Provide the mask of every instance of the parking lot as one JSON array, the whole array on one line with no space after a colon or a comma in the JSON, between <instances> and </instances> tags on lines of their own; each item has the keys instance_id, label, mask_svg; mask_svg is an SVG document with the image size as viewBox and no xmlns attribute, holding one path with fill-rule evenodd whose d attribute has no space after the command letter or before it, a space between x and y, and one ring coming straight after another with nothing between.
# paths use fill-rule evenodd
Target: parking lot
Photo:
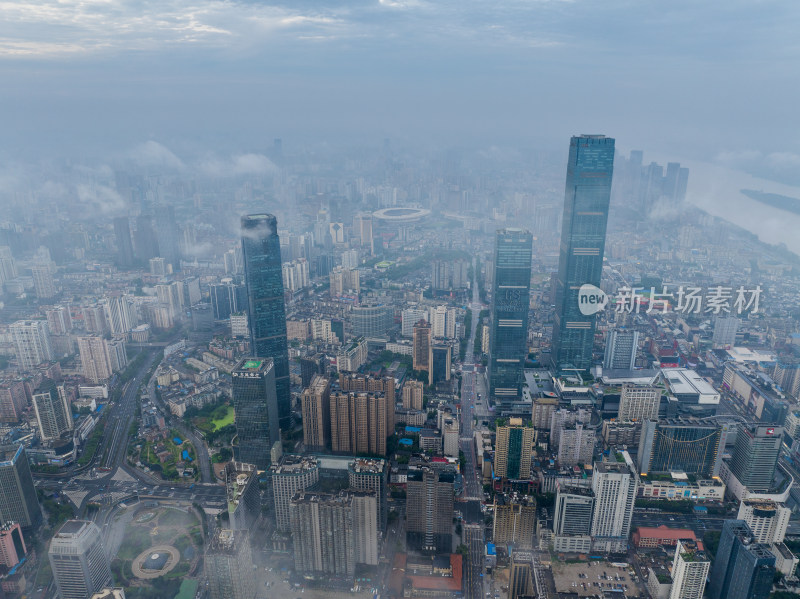
<instances>
[{"instance_id":1,"label":"parking lot","mask_svg":"<svg viewBox=\"0 0 800 599\"><path fill-rule=\"evenodd\" d=\"M632 569L613 566L609 562L601 561L570 563L554 561L551 566L557 592L562 593L576 593L580 596L592 596L597 595L604 589L623 589L629 598L648 596L640 580L638 584L632 580Z\"/></svg>"}]
</instances>

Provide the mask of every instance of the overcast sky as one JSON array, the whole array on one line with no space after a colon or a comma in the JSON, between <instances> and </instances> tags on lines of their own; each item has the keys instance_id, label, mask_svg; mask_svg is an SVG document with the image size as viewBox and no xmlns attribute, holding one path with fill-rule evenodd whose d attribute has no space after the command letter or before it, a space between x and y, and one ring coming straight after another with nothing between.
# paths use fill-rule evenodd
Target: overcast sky
<instances>
[{"instance_id":1,"label":"overcast sky","mask_svg":"<svg viewBox=\"0 0 800 599\"><path fill-rule=\"evenodd\" d=\"M256 152L270 145L272 139L376 140L387 136L410 143L462 143L555 144L565 147L569 134L602 132L616 137L622 149L640 148L687 159L711 160L778 177L800 171L798 99L800 83L800 3L795 0L664 0L305 0L269 1L165 0L0 0L0 149L23 155L90 152L156 140L172 148L183 143Z\"/></svg>"}]
</instances>

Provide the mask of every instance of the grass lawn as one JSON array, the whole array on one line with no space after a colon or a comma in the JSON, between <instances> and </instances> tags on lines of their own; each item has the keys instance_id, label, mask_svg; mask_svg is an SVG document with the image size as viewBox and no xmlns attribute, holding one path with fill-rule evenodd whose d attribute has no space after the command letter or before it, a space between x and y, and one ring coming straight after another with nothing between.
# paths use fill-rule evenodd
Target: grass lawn
<instances>
[{"instance_id":1,"label":"grass lawn","mask_svg":"<svg viewBox=\"0 0 800 599\"><path fill-rule=\"evenodd\" d=\"M174 599L193 599L197 590L198 584L198 580L188 579L184 579L181 584L179 593L175 597Z\"/></svg>"},{"instance_id":2,"label":"grass lawn","mask_svg":"<svg viewBox=\"0 0 800 599\"><path fill-rule=\"evenodd\" d=\"M213 431L216 431L226 426L234 423L234 410L233 406L228 405L225 413L224 417L221 418L217 418L218 415L216 410L214 416L216 417L210 422L213 426Z\"/></svg>"}]
</instances>

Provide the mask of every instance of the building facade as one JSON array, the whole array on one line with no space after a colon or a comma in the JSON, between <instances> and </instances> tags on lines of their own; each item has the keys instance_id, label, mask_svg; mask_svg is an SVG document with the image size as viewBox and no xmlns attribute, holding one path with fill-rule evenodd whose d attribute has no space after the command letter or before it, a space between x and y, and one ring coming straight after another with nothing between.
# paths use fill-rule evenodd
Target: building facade
<instances>
[{"instance_id":1,"label":"building facade","mask_svg":"<svg viewBox=\"0 0 800 599\"><path fill-rule=\"evenodd\" d=\"M240 361L231 373L233 398L235 413L235 423L238 440L238 460L255 466L261 470L268 468L271 462L271 450L276 443L280 443L279 414L273 360L266 358L248 358Z\"/></svg>"},{"instance_id":2,"label":"building facade","mask_svg":"<svg viewBox=\"0 0 800 599\"><path fill-rule=\"evenodd\" d=\"M241 225L243 258L247 291L251 349L252 355L272 359L273 364L278 408L281 430L291 429L291 407L288 348L284 294L281 265L280 244L275 216L268 214L242 216Z\"/></svg>"},{"instance_id":3,"label":"building facade","mask_svg":"<svg viewBox=\"0 0 800 599\"><path fill-rule=\"evenodd\" d=\"M615 140L601 135L571 137L567 170L558 273L556 281L556 307L551 354L552 365L558 369L588 369L591 365L596 319L591 304L595 295L592 290L582 293L581 288L585 285L600 287L612 182Z\"/></svg>"},{"instance_id":4,"label":"building facade","mask_svg":"<svg viewBox=\"0 0 800 599\"><path fill-rule=\"evenodd\" d=\"M494 278L490 320L491 324L489 362L489 394L499 402L511 402L521 397L524 365L527 357L527 336L530 300L530 286L532 255L532 236L529 231L517 229L504 229L496 232L494 251Z\"/></svg>"},{"instance_id":5,"label":"building facade","mask_svg":"<svg viewBox=\"0 0 800 599\"><path fill-rule=\"evenodd\" d=\"M84 599L108 586L113 582L109 561L103 544L101 531L94 522L78 520L67 520L56 533L50 544L48 556L60 599Z\"/></svg>"}]
</instances>

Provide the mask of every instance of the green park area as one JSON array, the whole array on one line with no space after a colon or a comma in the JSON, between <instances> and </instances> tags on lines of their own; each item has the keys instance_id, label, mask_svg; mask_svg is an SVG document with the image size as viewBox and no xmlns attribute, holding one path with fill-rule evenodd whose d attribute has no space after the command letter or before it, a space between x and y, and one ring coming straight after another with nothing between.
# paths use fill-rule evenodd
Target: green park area
<instances>
[{"instance_id":1,"label":"green park area","mask_svg":"<svg viewBox=\"0 0 800 599\"><path fill-rule=\"evenodd\" d=\"M196 414L191 416L191 423L198 429L206 433L214 433L234 423L234 409L232 405L226 404L210 405L198 410Z\"/></svg>"},{"instance_id":2,"label":"green park area","mask_svg":"<svg viewBox=\"0 0 800 599\"><path fill-rule=\"evenodd\" d=\"M111 565L116 585L123 586L128 599L165 599L194 597L198 581L188 578L199 574L203 552L203 534L200 521L193 510L168 507L142 507L133 514L122 512L111 525L124 528L124 541ZM140 562L149 550L157 551L165 546L171 548L179 558L176 564L171 561L165 566L163 575L153 575L146 572L145 576L137 576L136 571L142 572L133 562Z\"/></svg>"},{"instance_id":3,"label":"green park area","mask_svg":"<svg viewBox=\"0 0 800 599\"><path fill-rule=\"evenodd\" d=\"M151 441L145 441L133 450L139 453L133 457L152 471L158 473L166 480L176 480L181 477L180 466L184 468L193 468L196 460L196 451L193 445L188 441L181 439L180 433L173 428L165 439L158 439ZM191 480L197 479L196 468L190 476L184 478Z\"/></svg>"}]
</instances>

